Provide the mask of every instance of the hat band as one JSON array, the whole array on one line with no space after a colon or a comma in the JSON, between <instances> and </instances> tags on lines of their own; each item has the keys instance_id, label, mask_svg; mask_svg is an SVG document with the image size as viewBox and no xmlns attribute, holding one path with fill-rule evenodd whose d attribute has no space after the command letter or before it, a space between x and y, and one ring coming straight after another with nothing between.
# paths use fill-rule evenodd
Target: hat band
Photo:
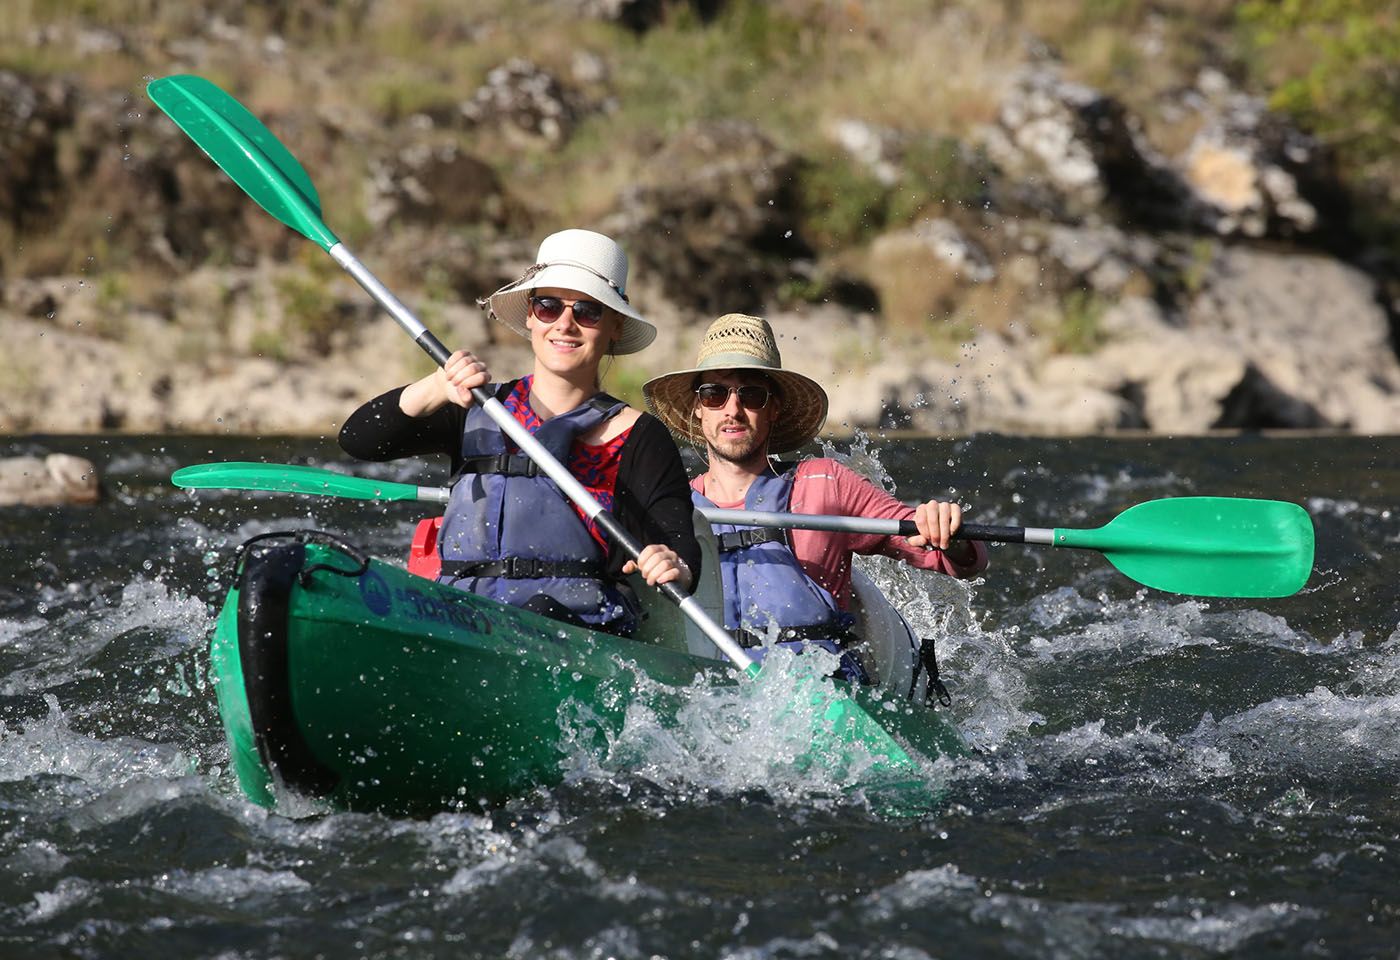
<instances>
[{"instance_id":1,"label":"hat band","mask_svg":"<svg viewBox=\"0 0 1400 960\"><path fill-rule=\"evenodd\" d=\"M599 278L620 297L622 301L630 306L630 301L627 295L619 285L602 273L586 264L575 261L561 260L532 264L520 278L505 284L490 294L476 299L477 308L487 310L489 319L495 320L499 318L490 305L492 299L501 294L521 288L524 284L549 267L564 266L582 270Z\"/></svg>"},{"instance_id":2,"label":"hat band","mask_svg":"<svg viewBox=\"0 0 1400 960\"><path fill-rule=\"evenodd\" d=\"M538 272L548 267L555 266L567 266L576 268L592 274L602 280L625 302L631 304L629 299L621 286L605 275L589 265L577 261L567 260L557 260L533 265L519 283L533 276Z\"/></svg>"},{"instance_id":3,"label":"hat band","mask_svg":"<svg viewBox=\"0 0 1400 960\"><path fill-rule=\"evenodd\" d=\"M705 358L697 364L697 369L704 370L735 367L757 367L768 370L781 370L781 365L768 359L741 352L727 352L713 355Z\"/></svg>"}]
</instances>

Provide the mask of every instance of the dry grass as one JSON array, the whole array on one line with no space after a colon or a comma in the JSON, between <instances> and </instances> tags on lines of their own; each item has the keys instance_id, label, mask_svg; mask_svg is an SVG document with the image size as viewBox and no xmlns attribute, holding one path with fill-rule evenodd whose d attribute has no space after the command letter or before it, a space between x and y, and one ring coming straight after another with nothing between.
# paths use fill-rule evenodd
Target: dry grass
<instances>
[{"instance_id":1,"label":"dry grass","mask_svg":"<svg viewBox=\"0 0 1400 960\"><path fill-rule=\"evenodd\" d=\"M877 292L886 324L895 329L923 329L929 322L952 312L963 295L965 286L953 271L939 261L925 241L907 234L890 234L876 239L867 257L866 273Z\"/></svg>"},{"instance_id":2,"label":"dry grass","mask_svg":"<svg viewBox=\"0 0 1400 960\"><path fill-rule=\"evenodd\" d=\"M753 120L783 148L809 161L811 203L801 227L831 259L869 257L868 270L893 325L915 330L1004 328L1036 293L1004 277L985 285L965 285L912 250L866 251L871 236L907 223L941 200L958 201L956 175L915 177L899 184L901 205L829 140L828 121L852 118L937 147L942 136L964 138L993 117L1005 84L1027 55L1029 37L1038 37L1064 61L1067 75L1106 89L1145 119L1154 144L1174 154L1191 141L1198 119L1164 120L1156 115L1158 94L1191 83L1203 63L1221 59L1230 46L1235 4L1218 0L728 0L713 21L702 23L685 3L670 3L666 22L640 34L596 20L560 16L561 5L513 0L413 0L295 5L245 4L222 13L234 29L225 33L206 9L159 0L9 0L0 23L0 64L40 75L64 74L88 90L125 92L141 112L143 73L193 69L231 90L292 147L321 193L326 223L355 248L377 241L363 210L369 163L425 136L450 137L498 168L509 192L527 207L510 228L538 232L573 223L595 224L617 208L618 194L644 177L656 148L688 123L720 117ZM412 113L469 98L491 69L515 55L534 60L595 106L610 97L610 110L589 110L565 145L510 140L487 131L422 130L406 123ZM99 270L132 270L129 300L142 302L137 273L151 256L145 240L112 232L102 200L110 184L73 188L65 209L41 229L0 226L0 255L9 274L68 272L95 259ZM1278 40L1268 62L1242 66L1271 81L1295 75L1311 61L1306 39ZM74 38L106 31L132 39L128 49L82 53ZM605 80L579 79L572 69L580 52L602 61ZM162 63L159 59L182 49L196 49L197 63ZM30 38L47 30L51 41L35 46ZM375 265L393 276L393 263Z\"/></svg>"},{"instance_id":3,"label":"dry grass","mask_svg":"<svg viewBox=\"0 0 1400 960\"><path fill-rule=\"evenodd\" d=\"M962 135L993 118L1009 69L1022 58L1019 38L993 5L970 4L939 9L928 4L891 3L869 4L871 19L883 26L863 36L833 39L834 55L811 95L826 118L857 116L870 123L903 131L932 132Z\"/></svg>"}]
</instances>

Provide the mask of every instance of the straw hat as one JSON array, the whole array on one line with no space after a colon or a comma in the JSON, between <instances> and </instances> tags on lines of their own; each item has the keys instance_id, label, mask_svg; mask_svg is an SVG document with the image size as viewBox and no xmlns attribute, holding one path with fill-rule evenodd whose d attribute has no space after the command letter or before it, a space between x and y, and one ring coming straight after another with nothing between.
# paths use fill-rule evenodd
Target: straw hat
<instances>
[{"instance_id":1,"label":"straw hat","mask_svg":"<svg viewBox=\"0 0 1400 960\"><path fill-rule=\"evenodd\" d=\"M765 319L739 314L726 314L712 323L701 340L695 367L662 375L644 384L643 391L647 406L675 435L698 446L704 443L695 411L696 401L694 390L700 374L709 371L749 370L763 373L774 383L781 395L781 412L770 433L769 448L771 453L786 453L800 448L815 438L824 423L828 407L828 398L822 387L808 377L781 368L781 359L771 327Z\"/></svg>"},{"instance_id":2,"label":"straw hat","mask_svg":"<svg viewBox=\"0 0 1400 960\"><path fill-rule=\"evenodd\" d=\"M620 335L613 348L615 354L629 354L642 350L654 340L658 331L629 304L625 291L628 272L628 258L619 244L602 234L580 229L566 229L546 237L539 247L535 262L522 278L505 286L478 302L494 317L523 336L530 337L526 325L531 291L541 288L559 288L576 291L618 312L624 318Z\"/></svg>"}]
</instances>

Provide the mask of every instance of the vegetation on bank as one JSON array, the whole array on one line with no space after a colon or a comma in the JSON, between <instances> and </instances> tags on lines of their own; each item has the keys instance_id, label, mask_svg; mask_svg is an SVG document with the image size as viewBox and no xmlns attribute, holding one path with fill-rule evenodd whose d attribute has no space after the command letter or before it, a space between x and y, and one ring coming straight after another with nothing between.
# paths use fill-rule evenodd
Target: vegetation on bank
<instances>
[{"instance_id":1,"label":"vegetation on bank","mask_svg":"<svg viewBox=\"0 0 1400 960\"><path fill-rule=\"evenodd\" d=\"M413 285L428 305L473 293L438 260L393 248L367 209L365 184L376 159L416 141L450 142L492 166L514 202L489 229L467 223L437 225L470 252L502 236L535 238L561 225L599 222L648 172L658 149L686 126L707 119L745 119L796 159L795 230L820 262L840 265L859 260L881 233L986 203L978 163L959 146L994 116L1008 76L1033 51L1054 51L1070 76L1125 102L1146 124L1145 136L1167 146L1191 135L1160 103L1210 66L1292 116L1330 145L1351 203L1349 229L1400 262L1400 65L1400 16L1386 0L1074 0L682 0L634 6L662 10L653 23L608 22L579 15L580 1L355 0L322 4L231 3L217 9L147 0L15 0L0 34L0 67L31 77L67 77L86 89L126 98L112 131L139 131L149 107L141 90L150 75L192 68L223 85L291 140L320 190L329 223L353 245L385 244L375 268ZM6 277L100 273L100 294L112 314L151 304L178 263L162 260L117 227L105 198L120 182L88 184L90 202L67 203L56 222L10 221L1 226ZM503 136L447 122L496 67L521 56L565 78L566 95L580 106L563 136ZM268 251L281 259L280 316L251 340L249 348L281 359L329 345L335 271L285 245ZM952 344L978 324L1005 324L1015 308L1011 293L995 286L948 304L946 291L914 290L893 282L876 287L887 322L895 321L890 297L929 305L932 331ZM883 179L833 143L829 125L849 117L904 136L898 176ZM1058 313L1039 320L1060 351L1093 349L1104 304L1090 291L1060 297ZM779 296L820 299L829 292L821 277L786 284ZM239 255L214 233L201 263L235 263ZM1175 283L1190 285L1191 256ZM77 166L60 146L55 164ZM305 121L310 112L328 121L319 128Z\"/></svg>"}]
</instances>

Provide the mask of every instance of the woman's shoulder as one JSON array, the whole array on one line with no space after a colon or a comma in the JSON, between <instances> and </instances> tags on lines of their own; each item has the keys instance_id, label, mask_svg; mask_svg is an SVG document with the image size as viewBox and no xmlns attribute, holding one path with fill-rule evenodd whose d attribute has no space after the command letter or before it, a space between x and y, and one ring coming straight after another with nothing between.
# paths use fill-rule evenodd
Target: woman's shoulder
<instances>
[{"instance_id":1,"label":"woman's shoulder","mask_svg":"<svg viewBox=\"0 0 1400 960\"><path fill-rule=\"evenodd\" d=\"M629 407L628 411L633 413L631 431L631 436L635 438L640 442L650 444L661 444L667 447L675 447L677 442L665 424L649 412L634 409Z\"/></svg>"},{"instance_id":2,"label":"woman's shoulder","mask_svg":"<svg viewBox=\"0 0 1400 960\"><path fill-rule=\"evenodd\" d=\"M630 406L624 406L618 413L602 423L588 436L584 438L584 442L590 445L597 445L609 443L615 440L623 434L634 430L640 418L645 416L642 412Z\"/></svg>"},{"instance_id":3,"label":"woman's shoulder","mask_svg":"<svg viewBox=\"0 0 1400 960\"><path fill-rule=\"evenodd\" d=\"M628 435L624 445L624 451L635 457L639 455L646 459L663 458L667 460L674 458L679 461L679 450L676 440L662 421L647 412L628 407L626 413L630 414L631 425L627 427Z\"/></svg>"}]
</instances>

